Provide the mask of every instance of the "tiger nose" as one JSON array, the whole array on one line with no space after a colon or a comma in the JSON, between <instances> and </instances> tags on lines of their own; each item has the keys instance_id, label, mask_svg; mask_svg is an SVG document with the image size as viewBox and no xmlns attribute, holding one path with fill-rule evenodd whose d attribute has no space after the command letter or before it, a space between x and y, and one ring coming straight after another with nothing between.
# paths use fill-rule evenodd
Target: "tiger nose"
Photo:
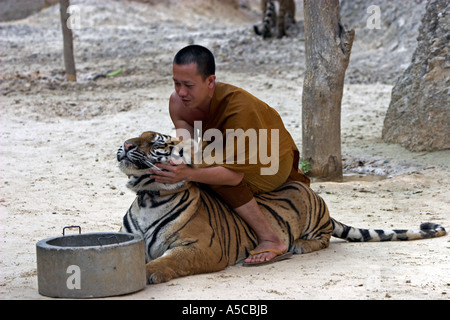
<instances>
[{"instance_id":1,"label":"tiger nose","mask_svg":"<svg viewBox=\"0 0 450 320\"><path fill-rule=\"evenodd\" d=\"M128 150L135 148L135 145L133 143L129 143L127 140L124 144L124 147L126 151L130 151Z\"/></svg>"}]
</instances>

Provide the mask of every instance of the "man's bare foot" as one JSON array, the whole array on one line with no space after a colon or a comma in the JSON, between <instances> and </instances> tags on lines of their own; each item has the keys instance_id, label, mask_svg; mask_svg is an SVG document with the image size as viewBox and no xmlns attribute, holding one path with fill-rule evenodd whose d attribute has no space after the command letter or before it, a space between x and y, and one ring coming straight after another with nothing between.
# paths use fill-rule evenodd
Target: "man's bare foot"
<instances>
[{"instance_id":1,"label":"man's bare foot","mask_svg":"<svg viewBox=\"0 0 450 320\"><path fill-rule=\"evenodd\" d=\"M287 248L283 241L281 240L273 230L266 218L261 211L254 197L253 199L247 203L239 207L234 209L237 214L246 221L256 234L258 242L258 244L253 251L258 252L271 249L269 250L276 251L274 252L269 251L251 255L245 260L245 263L252 264L271 260L281 253L281 254L286 252Z\"/></svg>"},{"instance_id":2,"label":"man's bare foot","mask_svg":"<svg viewBox=\"0 0 450 320\"><path fill-rule=\"evenodd\" d=\"M281 241L277 242L269 241L263 241L252 251L257 252L267 250L272 250L277 251L282 253L286 252L287 248L285 244ZM278 255L274 252L270 251L265 251L267 252L258 253L260 254L250 255L246 260L245 258L245 263L257 263L271 260L277 256Z\"/></svg>"}]
</instances>

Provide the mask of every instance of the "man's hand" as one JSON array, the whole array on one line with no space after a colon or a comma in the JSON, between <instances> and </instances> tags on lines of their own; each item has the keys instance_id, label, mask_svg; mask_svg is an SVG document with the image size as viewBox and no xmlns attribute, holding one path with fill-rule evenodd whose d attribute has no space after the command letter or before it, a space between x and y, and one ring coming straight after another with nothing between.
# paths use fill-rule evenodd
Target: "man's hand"
<instances>
[{"instance_id":1,"label":"man's hand","mask_svg":"<svg viewBox=\"0 0 450 320\"><path fill-rule=\"evenodd\" d=\"M154 178L156 182L173 184L182 181L192 181L192 173L195 169L187 165L184 162L178 163L173 162L171 159L170 164L157 163L156 166L163 170L159 170L149 169Z\"/></svg>"}]
</instances>

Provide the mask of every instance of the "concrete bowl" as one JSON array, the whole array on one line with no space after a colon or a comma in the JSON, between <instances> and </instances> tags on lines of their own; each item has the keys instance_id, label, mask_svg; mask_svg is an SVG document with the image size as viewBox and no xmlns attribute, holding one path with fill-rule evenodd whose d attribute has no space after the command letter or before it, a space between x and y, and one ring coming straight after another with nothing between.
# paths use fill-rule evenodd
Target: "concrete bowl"
<instances>
[{"instance_id":1,"label":"concrete bowl","mask_svg":"<svg viewBox=\"0 0 450 320\"><path fill-rule=\"evenodd\" d=\"M144 241L141 236L128 233L98 232L54 237L42 240L36 243L38 288L40 294L51 297L72 298L88 298L103 297L128 294L142 289L146 286Z\"/></svg>"}]
</instances>

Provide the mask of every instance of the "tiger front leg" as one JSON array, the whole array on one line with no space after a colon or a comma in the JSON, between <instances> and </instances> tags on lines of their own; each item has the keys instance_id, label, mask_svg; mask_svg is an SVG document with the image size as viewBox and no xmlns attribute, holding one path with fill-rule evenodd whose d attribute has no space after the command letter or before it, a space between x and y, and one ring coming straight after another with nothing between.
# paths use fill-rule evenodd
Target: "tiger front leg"
<instances>
[{"instance_id":1,"label":"tiger front leg","mask_svg":"<svg viewBox=\"0 0 450 320\"><path fill-rule=\"evenodd\" d=\"M222 264L212 263L210 257L205 256L202 252L191 245L188 246L176 247L165 252L163 256L151 261L146 264L146 275L148 284L156 284L166 282L179 277L208 272L213 272L222 270L227 266Z\"/></svg>"}]
</instances>

